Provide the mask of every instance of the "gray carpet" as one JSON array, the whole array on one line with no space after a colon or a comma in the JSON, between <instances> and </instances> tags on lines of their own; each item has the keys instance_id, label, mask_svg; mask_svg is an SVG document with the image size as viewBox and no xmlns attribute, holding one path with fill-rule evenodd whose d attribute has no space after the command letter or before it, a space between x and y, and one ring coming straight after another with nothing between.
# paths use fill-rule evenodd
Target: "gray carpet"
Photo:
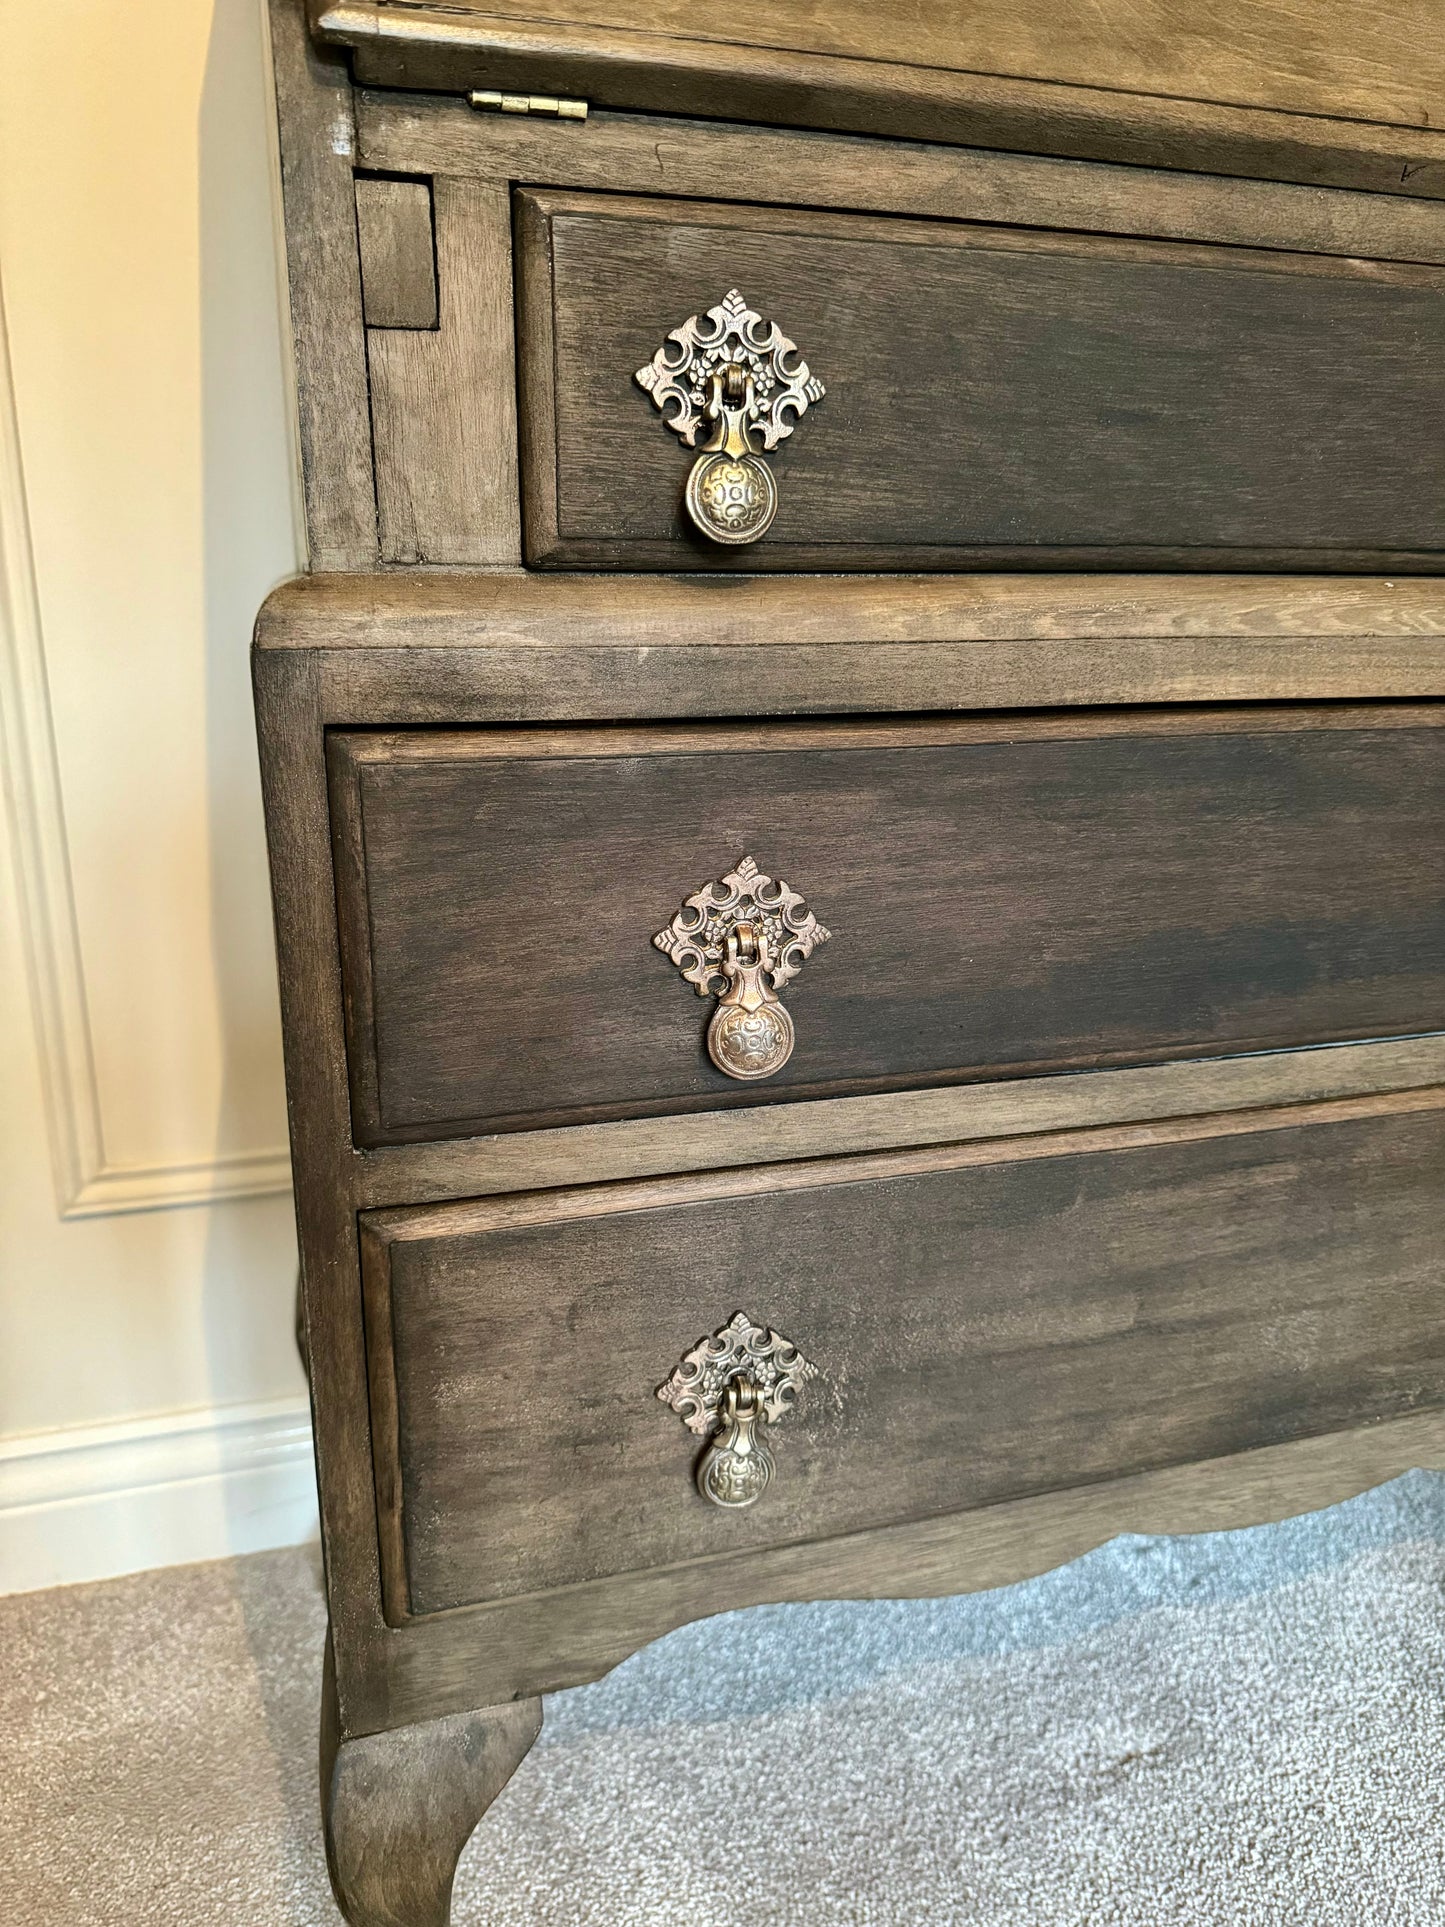
<instances>
[{"instance_id":1,"label":"gray carpet","mask_svg":"<svg viewBox=\"0 0 1445 1927\"><path fill-rule=\"evenodd\" d=\"M1425 1927L1445 1919L1445 1478L1419 1472L1342 1507L1280 1527L1184 1540L1127 1538L1029 1585L950 1601L762 1608L683 1629L592 1686L549 1700L543 1738L467 1848L458 1885L456 1927L725 1927L978 1923L980 1927ZM312 1559L287 1552L0 1602L1 1907L10 1927L334 1927L316 1826L314 1750L321 1616Z\"/></svg>"}]
</instances>

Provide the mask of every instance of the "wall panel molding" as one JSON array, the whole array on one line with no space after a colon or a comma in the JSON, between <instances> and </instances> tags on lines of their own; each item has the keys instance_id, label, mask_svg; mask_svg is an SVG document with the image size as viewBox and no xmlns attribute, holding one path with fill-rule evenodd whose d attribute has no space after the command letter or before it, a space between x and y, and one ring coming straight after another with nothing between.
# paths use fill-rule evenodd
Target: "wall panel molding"
<instances>
[{"instance_id":1,"label":"wall panel molding","mask_svg":"<svg viewBox=\"0 0 1445 1927\"><path fill-rule=\"evenodd\" d=\"M318 1532L309 1412L305 1398L285 1398L245 1405L216 1407L103 1426L82 1427L0 1441L0 1594L96 1581L157 1567L239 1555L304 1542Z\"/></svg>"},{"instance_id":2,"label":"wall panel molding","mask_svg":"<svg viewBox=\"0 0 1445 1927\"><path fill-rule=\"evenodd\" d=\"M65 818L4 304L0 276L0 726L21 903L25 954L40 1059L52 1163L61 1217L89 1217L276 1194L290 1188L289 1156L280 1146L153 1165L116 1164L107 1156Z\"/></svg>"}]
</instances>

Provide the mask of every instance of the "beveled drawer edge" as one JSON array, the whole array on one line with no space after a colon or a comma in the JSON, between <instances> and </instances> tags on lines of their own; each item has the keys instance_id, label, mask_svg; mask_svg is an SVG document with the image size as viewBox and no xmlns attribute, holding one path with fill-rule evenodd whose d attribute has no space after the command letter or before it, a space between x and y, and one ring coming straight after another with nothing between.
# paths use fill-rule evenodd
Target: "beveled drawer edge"
<instances>
[{"instance_id":1,"label":"beveled drawer edge","mask_svg":"<svg viewBox=\"0 0 1445 1927\"><path fill-rule=\"evenodd\" d=\"M1326 1045L1254 1055L1183 1060L1148 1067L1091 1071L688 1115L686 1132L671 1117L647 1118L444 1142L391 1146L352 1153L353 1201L358 1210L425 1205L459 1199L824 1157L1176 1120L1284 1109L1286 1122L1298 1121L1293 1108L1344 1099L1372 1099L1445 1086L1445 1032L1389 1040Z\"/></svg>"},{"instance_id":2,"label":"beveled drawer edge","mask_svg":"<svg viewBox=\"0 0 1445 1927\"><path fill-rule=\"evenodd\" d=\"M704 650L753 648L783 655L821 646L1033 644L1206 643L1296 644L1343 649L1361 641L1426 644L1445 636L1445 583L1439 577L1199 575L1127 573L1022 575L987 572L858 576L591 576L437 569L381 574L316 574L293 577L272 591L258 613L254 636L260 653L319 650L343 662L355 652L432 650L452 656L481 651L584 653L598 647L640 655L669 650L689 660ZM328 712L328 722L357 720Z\"/></svg>"},{"instance_id":3,"label":"beveled drawer edge","mask_svg":"<svg viewBox=\"0 0 1445 1927\"><path fill-rule=\"evenodd\" d=\"M1219 266L1220 242L1144 232L1121 234L972 218L964 222L870 209L825 209L675 196L654 188L641 193L517 185L514 194L519 228L571 216L663 226L684 217L690 226L719 228L731 234L761 231L785 243L791 232L805 238L894 242L901 246L1033 254L1058 253L1116 263L1174 261ZM1438 288L1440 264L1265 245L1256 247L1231 235L1227 266L1275 274L1348 275L1353 278ZM1445 235L1445 217L1436 218ZM554 267L543 255L549 274Z\"/></svg>"},{"instance_id":4,"label":"beveled drawer edge","mask_svg":"<svg viewBox=\"0 0 1445 1927\"><path fill-rule=\"evenodd\" d=\"M1445 728L1445 703L1359 703L1299 706L1211 705L1140 712L1103 709L1031 712L1026 718L996 716L763 718L743 724L714 720L585 726L437 730L421 735L414 729L330 732L327 755L339 776L353 777L364 766L472 764L493 759L564 760L646 755L737 754L810 749L923 749L1061 741L1148 740L1172 736L1292 734L1392 729Z\"/></svg>"},{"instance_id":5,"label":"beveled drawer edge","mask_svg":"<svg viewBox=\"0 0 1445 1927\"><path fill-rule=\"evenodd\" d=\"M595 1581L543 1595L454 1609L381 1631L366 1696L351 1709L358 1730L586 1682L675 1627L700 1616L765 1603L841 1598L936 1597L1012 1584L1073 1560L1121 1533L1178 1534L1235 1529L1268 1523L1335 1504L1415 1467L1445 1468L1445 1411L1431 1410L1368 1425L915 1522L871 1529L844 1537Z\"/></svg>"}]
</instances>

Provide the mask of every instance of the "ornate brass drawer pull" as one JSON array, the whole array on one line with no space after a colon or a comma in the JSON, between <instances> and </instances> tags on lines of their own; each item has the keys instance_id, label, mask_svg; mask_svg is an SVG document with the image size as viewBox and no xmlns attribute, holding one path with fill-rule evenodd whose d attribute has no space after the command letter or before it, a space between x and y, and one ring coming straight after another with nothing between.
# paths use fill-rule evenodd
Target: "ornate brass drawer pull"
<instances>
[{"instance_id":1,"label":"ornate brass drawer pull","mask_svg":"<svg viewBox=\"0 0 1445 1927\"><path fill-rule=\"evenodd\" d=\"M761 1429L777 1424L793 1406L799 1387L818 1372L789 1341L739 1310L727 1325L698 1342L656 1393L696 1435L710 1440L695 1468L696 1488L711 1503L731 1510L755 1504L770 1484L774 1471L774 1458Z\"/></svg>"},{"instance_id":2,"label":"ornate brass drawer pull","mask_svg":"<svg viewBox=\"0 0 1445 1927\"><path fill-rule=\"evenodd\" d=\"M799 973L803 963L831 934L807 908L803 898L786 884L762 873L749 855L734 870L688 897L682 910L652 939L705 998L720 982L720 1000L707 1029L707 1049L715 1066L730 1077L747 1081L773 1075L789 1060L796 1039L792 1019L775 992Z\"/></svg>"},{"instance_id":3,"label":"ornate brass drawer pull","mask_svg":"<svg viewBox=\"0 0 1445 1927\"><path fill-rule=\"evenodd\" d=\"M809 405L821 399L826 390L775 323L766 323L734 288L702 318L695 314L668 335L666 343L635 376L688 448L697 448L699 431L711 427L686 482L685 501L691 520L709 539L728 546L752 543L766 533L777 510L777 486L756 445L769 452L788 436Z\"/></svg>"}]
</instances>

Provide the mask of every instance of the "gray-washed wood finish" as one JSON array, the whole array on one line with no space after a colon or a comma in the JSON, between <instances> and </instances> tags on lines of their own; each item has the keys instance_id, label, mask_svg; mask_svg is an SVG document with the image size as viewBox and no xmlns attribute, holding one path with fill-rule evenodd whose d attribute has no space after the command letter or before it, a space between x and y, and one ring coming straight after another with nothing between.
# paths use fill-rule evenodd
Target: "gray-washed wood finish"
<instances>
[{"instance_id":1,"label":"gray-washed wood finish","mask_svg":"<svg viewBox=\"0 0 1445 1927\"><path fill-rule=\"evenodd\" d=\"M376 1406L394 1411L397 1490L410 1610L424 1613L698 1559L785 1546L1262 1446L1445 1403L1445 1331L1438 1313L1438 1200L1445 1181L1445 1129L1433 1111L1161 1142L1152 1130L1122 1131L1108 1150L1020 1143L999 1163L968 1147L739 1175L724 1184L702 1177L389 1215L366 1221L364 1241ZM685 1352L739 1310L788 1337L820 1371L772 1439L779 1470L763 1499L740 1515L706 1505L689 1481L698 1442L653 1394Z\"/></svg>"},{"instance_id":2,"label":"gray-washed wood finish","mask_svg":"<svg viewBox=\"0 0 1445 1927\"><path fill-rule=\"evenodd\" d=\"M1445 1456L1437 1210L1445 1101L1437 706L1445 696L1445 588L1437 438L1445 145L1435 110L1442 30L1423 0L1363 11L1336 0L1064 0L1063 10L747 0L706 27L678 0L641 22L614 0L578 21L563 0L271 0L303 482L313 569L262 609L254 654L331 1636L322 1763L332 1877L354 1927L445 1927L456 1854L537 1731L537 1695L595 1676L673 1625L764 1600L940 1594L1022 1578L1124 1531L1202 1530L1276 1518ZM686 457L632 378L667 330L738 282L798 340L830 391L775 459L786 519L753 557L705 556L675 522ZM795 1066L770 1090L723 1087L698 1049L707 1010L648 941L688 892L753 847L837 932L787 992L800 1032ZM777 1435L778 1485L753 1515L714 1514L690 1484L696 1443L652 1392L684 1350L739 1306L780 1325L819 1363L815 1395ZM586 123L478 114L454 96L467 83L591 95Z\"/></svg>"},{"instance_id":3,"label":"gray-washed wood finish","mask_svg":"<svg viewBox=\"0 0 1445 1927\"><path fill-rule=\"evenodd\" d=\"M945 1080L1423 1031L1445 1026L1445 899L1418 852L1445 842L1445 710L1429 707L1048 717L989 723L850 724L614 732L335 735L330 749L355 1114L359 1141L373 1143L814 1097ZM783 993L800 1035L790 1063L764 1085L740 1085L712 1067L702 1042L710 1006L650 942L688 896L747 856L803 894L833 935Z\"/></svg>"},{"instance_id":4,"label":"gray-washed wood finish","mask_svg":"<svg viewBox=\"0 0 1445 1927\"><path fill-rule=\"evenodd\" d=\"M944 141L1425 194L1442 192L1445 152L1437 132L1442 50L1439 16L1428 0L1397 0L1364 10L1344 0L1208 0L1071 0L1064 7L1024 7L998 0L964 9L936 0L905 9L763 0L700 21L696 9L678 0L640 12L619 0L607 8L460 0L444 6L376 0L310 0L319 34L352 50L358 78L384 85L452 91L481 86L588 95L598 105Z\"/></svg>"},{"instance_id":5,"label":"gray-washed wood finish","mask_svg":"<svg viewBox=\"0 0 1445 1927\"><path fill-rule=\"evenodd\" d=\"M518 203L528 560L545 566L797 568L1107 566L1434 568L1445 545L1445 453L1434 427L1445 406L1445 272L1304 255L711 205L524 193ZM679 324L736 288L790 337L828 390L769 459L781 497L775 523L758 545L727 553L691 531L680 497L692 457L630 378Z\"/></svg>"},{"instance_id":6,"label":"gray-washed wood finish","mask_svg":"<svg viewBox=\"0 0 1445 1927\"><path fill-rule=\"evenodd\" d=\"M1204 1135L1256 1128L1264 1105L1297 1124L1301 1105L1376 1106L1382 1116L1439 1100L1439 1039L1335 1048L764 1108L750 1152L747 1109L694 1118L689 1142L673 1120L638 1120L362 1151L352 1148L330 815L323 758L326 731L406 724L506 724L718 714L1026 705L1042 696L1085 704L1445 692L1445 608L1436 582L1199 577L611 579L506 575L312 578L279 591L262 614L254 660L275 893L323 1518L342 1731L359 1735L589 1678L647 1639L700 1613L768 1598L956 1590L1036 1571L1117 1531L1245 1523L1344 1495L1409 1464L1445 1458L1445 1434L1428 1414L958 1515L772 1551L601 1580L585 1587L388 1626L381 1581L372 1409L359 1311L357 1215L364 1210L693 1169L814 1158L830 1150L989 1140L1002 1154L1017 1136L1150 1119L1155 1130L1197 1117Z\"/></svg>"}]
</instances>

